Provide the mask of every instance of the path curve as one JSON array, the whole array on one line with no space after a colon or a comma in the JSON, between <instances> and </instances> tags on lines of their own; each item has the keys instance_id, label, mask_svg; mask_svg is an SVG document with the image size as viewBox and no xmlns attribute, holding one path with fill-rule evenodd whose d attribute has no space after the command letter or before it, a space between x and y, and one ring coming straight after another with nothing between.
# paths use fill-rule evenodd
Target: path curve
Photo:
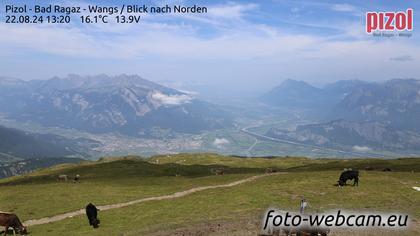
<instances>
[{"instance_id":1,"label":"path curve","mask_svg":"<svg viewBox=\"0 0 420 236\"><path fill-rule=\"evenodd\" d=\"M232 182L227 184L208 186L197 187L167 195L152 197L145 198L134 200L128 202L112 204L108 205L98 206L96 207L101 211L113 209L120 208L140 203L150 201L172 199L182 197L193 193L202 191L210 189L222 188L231 187L238 185L258 179L267 176L273 175L279 173L274 173L268 174L257 175L240 180ZM74 217L76 216L85 214L85 209L80 209L75 211L74 211L53 216L37 219L29 220L22 223L26 226L31 226L45 224L60 221L65 219Z\"/></svg>"}]
</instances>

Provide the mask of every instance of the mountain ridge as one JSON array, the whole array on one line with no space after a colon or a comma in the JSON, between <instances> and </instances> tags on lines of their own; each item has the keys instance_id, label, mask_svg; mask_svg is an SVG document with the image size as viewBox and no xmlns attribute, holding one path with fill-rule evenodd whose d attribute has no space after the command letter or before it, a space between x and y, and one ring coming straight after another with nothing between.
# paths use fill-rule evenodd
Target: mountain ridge
<instances>
[{"instance_id":1,"label":"mountain ridge","mask_svg":"<svg viewBox=\"0 0 420 236\"><path fill-rule=\"evenodd\" d=\"M0 92L4 92L4 96L0 97L0 110L11 118L22 121L34 121L45 126L56 126L66 128L73 128L95 133L102 133L117 132L123 135L145 137L150 136L153 130L159 129L163 132L180 133L190 133L195 134L205 130L217 129L232 125L232 120L227 112L215 105L197 99L192 95L154 83L136 75L127 75L123 74L116 76L99 75L89 76L70 75L64 78L56 77L43 81L28 81L15 80L15 85L0 85Z\"/></svg>"}]
</instances>

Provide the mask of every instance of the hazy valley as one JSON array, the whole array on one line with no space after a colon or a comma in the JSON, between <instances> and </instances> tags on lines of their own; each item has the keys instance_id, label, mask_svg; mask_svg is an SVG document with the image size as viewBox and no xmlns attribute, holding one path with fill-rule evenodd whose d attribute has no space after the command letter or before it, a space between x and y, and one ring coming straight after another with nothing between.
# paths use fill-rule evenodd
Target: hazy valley
<instances>
[{"instance_id":1,"label":"hazy valley","mask_svg":"<svg viewBox=\"0 0 420 236\"><path fill-rule=\"evenodd\" d=\"M298 156L321 157L382 157L415 156L419 153L420 139L418 119L420 115L420 81L412 79L391 80L384 83L374 83L355 80L340 81L318 88L301 81L287 80L277 87L253 100L240 103L226 101L222 105L203 100L196 94L171 88L131 75L110 76L102 75L84 77L76 75L70 75L64 78L55 77L47 80L29 81L7 78L0 78L0 125L0 136L4 140L0 146L1 160L5 165L14 166L23 159L34 158L72 157L92 159L108 155L124 155L133 154L147 156L158 154L171 154L183 152L210 152L242 156Z\"/></svg>"}]
</instances>

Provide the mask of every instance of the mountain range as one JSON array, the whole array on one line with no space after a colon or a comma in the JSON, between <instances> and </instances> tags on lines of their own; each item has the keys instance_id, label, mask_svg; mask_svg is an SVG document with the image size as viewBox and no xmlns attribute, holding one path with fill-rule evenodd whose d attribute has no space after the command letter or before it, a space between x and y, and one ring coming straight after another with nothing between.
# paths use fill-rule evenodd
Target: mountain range
<instances>
[{"instance_id":1,"label":"mountain range","mask_svg":"<svg viewBox=\"0 0 420 236\"><path fill-rule=\"evenodd\" d=\"M134 75L124 75L112 76L104 75L88 76L71 75L62 78L56 77L46 80L35 80L27 81L11 78L0 77L0 115L12 121L37 123L44 127L57 127L67 129L74 129L96 134L113 134L144 138L171 138L178 134L200 134L204 131L233 128L234 112L199 99L190 93L163 86ZM305 125L289 126L286 131L273 125L264 135L307 144L331 147L355 148L364 151L373 149L384 150L417 150L420 143L420 80L408 79L397 79L379 83L367 82L356 80L339 81L319 88L302 81L288 80L261 97L261 101L271 107L277 107L309 114L305 120ZM3 161L11 161L24 158L86 156L100 143L91 140L66 138L56 135L38 134L0 127L0 156ZM254 114L251 105L250 110L240 115Z\"/></svg>"},{"instance_id":2,"label":"mountain range","mask_svg":"<svg viewBox=\"0 0 420 236\"><path fill-rule=\"evenodd\" d=\"M310 115L313 121L319 121L312 124L297 126L295 130L284 130L276 128L271 129L265 134L272 137L284 138L305 143L327 146L339 145L360 147L360 145L385 150L400 150L405 149L418 150L420 145L420 80L410 79L395 79L381 83L365 82L356 80L340 81L330 84L322 88L318 88L301 81L287 80L260 98L263 102L279 107L303 111Z\"/></svg>"},{"instance_id":3,"label":"mountain range","mask_svg":"<svg viewBox=\"0 0 420 236\"><path fill-rule=\"evenodd\" d=\"M385 123L397 129L412 131L420 131L420 80L410 79L396 79L381 83L375 83L367 84L363 86L359 86L355 88L337 104L333 108L330 118L337 118L355 121L377 121Z\"/></svg>"},{"instance_id":4,"label":"mountain range","mask_svg":"<svg viewBox=\"0 0 420 236\"><path fill-rule=\"evenodd\" d=\"M268 131L265 135L272 137L292 140L307 144L329 147L346 147L351 148L355 151L367 152L373 149L382 150L387 150L400 152L406 150L420 150L420 134L416 132L404 130L400 130L383 123L374 121L370 122L355 122L343 120L337 120L325 123L302 125L297 126L296 131L284 130L273 128Z\"/></svg>"},{"instance_id":5,"label":"mountain range","mask_svg":"<svg viewBox=\"0 0 420 236\"><path fill-rule=\"evenodd\" d=\"M262 96L260 100L268 104L280 107L292 109L319 110L323 113L327 110L331 109L336 105L344 98L351 93L354 89L368 85L369 83L358 80L344 80L329 84L322 88L318 88L303 81L300 81L288 79L281 84Z\"/></svg>"},{"instance_id":6,"label":"mountain range","mask_svg":"<svg viewBox=\"0 0 420 236\"><path fill-rule=\"evenodd\" d=\"M35 80L29 81L7 78L0 78L0 113L5 114L8 118L20 121L28 121L35 122L48 127L57 127L77 129L93 133L117 133L130 136L145 137L183 133L197 134L205 130L218 129L231 126L232 120L229 113L217 106L195 98L191 94L163 86L134 75L109 76L105 75L89 76L70 75L64 78L55 77L47 80Z\"/></svg>"},{"instance_id":7,"label":"mountain range","mask_svg":"<svg viewBox=\"0 0 420 236\"><path fill-rule=\"evenodd\" d=\"M277 87L263 96L261 100L266 103L281 107L317 111L317 114L322 114L321 121L329 121L339 119L361 122L368 121L379 121L399 129L415 130L420 131L420 124L418 121L420 118L420 80L410 79L395 79L380 83L367 82L356 80L339 81L328 85L322 88L318 88L301 81L287 80Z\"/></svg>"}]
</instances>

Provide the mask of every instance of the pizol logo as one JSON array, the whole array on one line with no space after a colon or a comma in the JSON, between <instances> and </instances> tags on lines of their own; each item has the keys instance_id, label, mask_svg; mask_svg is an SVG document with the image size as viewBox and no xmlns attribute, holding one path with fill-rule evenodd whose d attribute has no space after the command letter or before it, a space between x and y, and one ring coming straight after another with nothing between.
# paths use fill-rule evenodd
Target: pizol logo
<instances>
[{"instance_id":1,"label":"pizol logo","mask_svg":"<svg viewBox=\"0 0 420 236\"><path fill-rule=\"evenodd\" d=\"M413 9L409 8L405 12L399 11L401 12L366 12L366 33L370 34L375 31L383 31L387 32L392 31L413 31Z\"/></svg>"}]
</instances>

